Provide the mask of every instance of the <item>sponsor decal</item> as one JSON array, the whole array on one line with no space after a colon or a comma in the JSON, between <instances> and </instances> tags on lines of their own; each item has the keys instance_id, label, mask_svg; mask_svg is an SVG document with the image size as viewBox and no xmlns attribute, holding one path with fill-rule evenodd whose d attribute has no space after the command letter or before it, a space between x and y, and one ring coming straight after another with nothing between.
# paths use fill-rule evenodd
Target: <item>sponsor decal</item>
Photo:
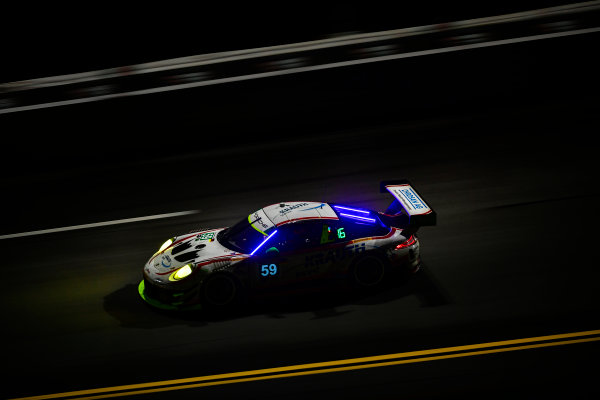
<instances>
[{"instance_id":1,"label":"sponsor decal","mask_svg":"<svg viewBox=\"0 0 600 400\"><path fill-rule=\"evenodd\" d=\"M279 210L279 214L282 216L287 214L295 209L308 205L308 203L299 203L294 205L288 206L285 208L281 210Z\"/></svg>"},{"instance_id":2,"label":"sponsor decal","mask_svg":"<svg viewBox=\"0 0 600 400\"><path fill-rule=\"evenodd\" d=\"M305 259L305 266L316 266L332 262L337 262L345 259L359 254L365 251L365 243L361 243L347 246L342 248L331 249L326 252L311 255L307 255Z\"/></svg>"},{"instance_id":3,"label":"sponsor decal","mask_svg":"<svg viewBox=\"0 0 600 400\"><path fill-rule=\"evenodd\" d=\"M299 211L305 211L317 209L323 209L323 208L325 205L325 203L321 203L320 205L313 207L307 208Z\"/></svg>"},{"instance_id":4,"label":"sponsor decal","mask_svg":"<svg viewBox=\"0 0 600 400\"><path fill-rule=\"evenodd\" d=\"M162 267L166 268L170 268L171 266L172 261L170 257L168 255L164 255L163 254L161 263ZM166 260L166 264L165 262Z\"/></svg>"},{"instance_id":5,"label":"sponsor decal","mask_svg":"<svg viewBox=\"0 0 600 400\"><path fill-rule=\"evenodd\" d=\"M414 191L412 188L408 187L408 188L401 189L398 191L403 197L403 198L407 200L410 205L414 210L418 210L428 208L422 201Z\"/></svg>"},{"instance_id":6,"label":"sponsor decal","mask_svg":"<svg viewBox=\"0 0 600 400\"><path fill-rule=\"evenodd\" d=\"M270 227L269 225L262 221L262 217L259 217L258 212L253 213L251 216L253 220L251 223L253 225L258 225L262 230L266 230Z\"/></svg>"}]
</instances>

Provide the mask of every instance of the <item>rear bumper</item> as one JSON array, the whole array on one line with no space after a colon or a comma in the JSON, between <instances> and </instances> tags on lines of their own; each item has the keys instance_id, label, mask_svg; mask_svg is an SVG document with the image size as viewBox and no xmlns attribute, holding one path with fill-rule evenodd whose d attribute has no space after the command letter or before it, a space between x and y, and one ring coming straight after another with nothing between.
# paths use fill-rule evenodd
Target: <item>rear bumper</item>
<instances>
[{"instance_id":1,"label":"rear bumper","mask_svg":"<svg viewBox=\"0 0 600 400\"><path fill-rule=\"evenodd\" d=\"M419 240L415 237L415 242L413 245L403 248L399 250L395 248L389 249L387 253L388 258L391 264L398 267L410 272L416 272L419 270L421 262L420 255L420 244Z\"/></svg>"}]
</instances>

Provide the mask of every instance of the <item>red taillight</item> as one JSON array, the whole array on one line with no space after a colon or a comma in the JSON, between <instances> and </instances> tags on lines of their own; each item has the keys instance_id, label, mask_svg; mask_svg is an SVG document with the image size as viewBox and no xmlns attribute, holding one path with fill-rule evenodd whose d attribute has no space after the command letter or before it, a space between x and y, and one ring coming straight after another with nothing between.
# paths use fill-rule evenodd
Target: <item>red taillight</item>
<instances>
[{"instance_id":1,"label":"red taillight","mask_svg":"<svg viewBox=\"0 0 600 400\"><path fill-rule=\"evenodd\" d=\"M402 243L397 245L395 249L398 250L400 250L404 248L409 247L415 244L416 242L416 240L414 236L412 234L406 241Z\"/></svg>"}]
</instances>

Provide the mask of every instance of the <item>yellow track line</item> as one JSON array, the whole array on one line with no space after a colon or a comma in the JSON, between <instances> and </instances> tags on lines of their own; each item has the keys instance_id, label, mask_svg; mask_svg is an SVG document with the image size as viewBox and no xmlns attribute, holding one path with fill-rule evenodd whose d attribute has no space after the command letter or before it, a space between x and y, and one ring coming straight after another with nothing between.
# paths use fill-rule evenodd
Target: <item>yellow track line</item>
<instances>
[{"instance_id":1,"label":"yellow track line","mask_svg":"<svg viewBox=\"0 0 600 400\"><path fill-rule=\"evenodd\" d=\"M173 380L92 389L20 398L12 400L37 400L75 397L77 400L96 399L153 393L176 390L270 379L353 370L454 358L511 351L563 345L568 344L599 341L600 337L570 340L564 340L571 338L594 335L600 335L600 330L587 331L484 343L416 351L350 359L264 369ZM476 351L472 350L545 341L560 340L560 341ZM409 357L422 356L449 352L462 352L437 356L405 359ZM404 358L403 360L385 362L385 360ZM364 364L348 366L347 364L356 364L370 362L373 364ZM298 371L310 368L322 368L306 371ZM173 384L176 386L159 387ZM279 372L293 371L286 373Z\"/></svg>"},{"instance_id":2,"label":"yellow track line","mask_svg":"<svg viewBox=\"0 0 600 400\"><path fill-rule=\"evenodd\" d=\"M148 389L128 392L112 393L93 396L72 398L72 400L92 400L133 395L156 393L175 390L188 389L203 387L255 381L272 379L293 377L335 372L363 369L396 365L429 361L496 353L519 350L562 345L595 341L600 341L600 337L593 337L595 338L579 339L520 346L496 349L453 354L404 360L393 361L370 364L365 364L343 367L304 371L281 374L226 380L215 381L186 385Z\"/></svg>"}]
</instances>

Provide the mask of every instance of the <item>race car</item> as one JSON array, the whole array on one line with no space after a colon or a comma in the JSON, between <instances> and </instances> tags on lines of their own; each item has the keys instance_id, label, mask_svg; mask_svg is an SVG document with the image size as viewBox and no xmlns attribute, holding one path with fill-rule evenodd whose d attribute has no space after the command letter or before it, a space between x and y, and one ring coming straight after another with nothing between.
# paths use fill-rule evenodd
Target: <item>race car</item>
<instances>
[{"instance_id":1,"label":"race car","mask_svg":"<svg viewBox=\"0 0 600 400\"><path fill-rule=\"evenodd\" d=\"M220 310L231 308L249 294L296 287L316 282L330 282L343 280L359 290L378 287L394 271L416 272L420 266L420 244L416 234L419 227L436 224L436 213L406 179L380 182L380 191L392 194L394 199L386 211L380 212L344 204L308 201L295 201L272 204L251 213L232 226L223 228L195 231L168 239L143 267L143 278L138 287L139 294L150 305L164 309L188 309L203 308Z\"/></svg>"}]
</instances>

